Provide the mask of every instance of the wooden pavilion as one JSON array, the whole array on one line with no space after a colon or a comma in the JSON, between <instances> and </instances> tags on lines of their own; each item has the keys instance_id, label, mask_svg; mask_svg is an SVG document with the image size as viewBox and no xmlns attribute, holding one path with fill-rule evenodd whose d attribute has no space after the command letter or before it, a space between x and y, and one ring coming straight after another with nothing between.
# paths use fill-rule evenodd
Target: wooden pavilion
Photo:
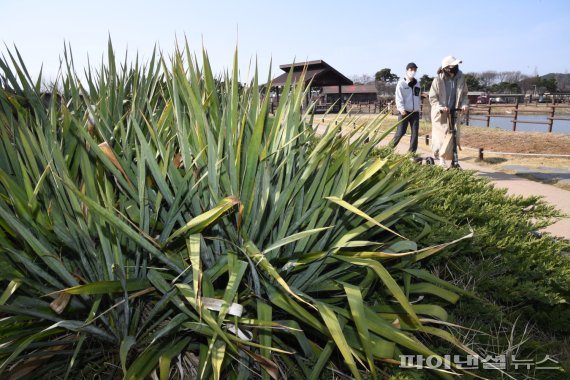
<instances>
[{"instance_id":1,"label":"wooden pavilion","mask_svg":"<svg viewBox=\"0 0 570 380\"><path fill-rule=\"evenodd\" d=\"M335 86L338 90L338 104L334 105L333 112L338 112L342 107L343 100L342 95L342 86L353 85L352 81L321 59L312 61L302 62L297 63L280 65L280 69L285 72L272 80L272 87L276 90L277 103L279 99L280 90L286 82L288 75L292 69L292 82L298 82L304 70L306 70L304 81L304 85L309 85L313 88L320 88L330 86ZM311 94L311 89L308 93Z\"/></svg>"}]
</instances>

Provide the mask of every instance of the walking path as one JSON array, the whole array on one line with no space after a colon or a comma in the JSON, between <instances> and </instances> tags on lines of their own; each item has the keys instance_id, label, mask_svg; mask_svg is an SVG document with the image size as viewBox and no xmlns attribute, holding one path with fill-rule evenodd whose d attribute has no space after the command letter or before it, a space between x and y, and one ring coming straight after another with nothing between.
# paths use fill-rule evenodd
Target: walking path
<instances>
[{"instance_id":1,"label":"walking path","mask_svg":"<svg viewBox=\"0 0 570 380\"><path fill-rule=\"evenodd\" d=\"M564 213L568 215L567 217L546 228L545 231L557 236L563 237L570 240L570 191L565 190L554 186L523 178L477 165L472 163L462 162L461 165L464 169L477 171L479 175L491 178L497 187L506 188L508 194L525 196L526 197L534 195L542 196L546 202L551 204Z\"/></svg>"},{"instance_id":2,"label":"walking path","mask_svg":"<svg viewBox=\"0 0 570 380\"><path fill-rule=\"evenodd\" d=\"M558 187L527 179L521 177L516 175L506 173L471 162L461 161L461 154L460 157L460 164L463 169L476 171L478 175L490 178L497 187L507 189L507 193L511 195L530 196L541 196L548 203L553 205L568 216L543 230L554 235L570 240L570 191ZM402 154L406 154L409 144L409 137L405 136L400 142L396 150ZM431 155L430 148L421 143L418 152ZM390 139L386 139L382 143L387 144Z\"/></svg>"}]
</instances>

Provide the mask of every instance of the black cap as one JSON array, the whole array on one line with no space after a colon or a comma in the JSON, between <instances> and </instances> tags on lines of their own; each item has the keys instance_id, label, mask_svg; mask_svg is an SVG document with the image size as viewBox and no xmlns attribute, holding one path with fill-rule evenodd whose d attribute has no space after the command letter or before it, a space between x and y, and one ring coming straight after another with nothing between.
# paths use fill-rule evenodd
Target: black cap
<instances>
[{"instance_id":1,"label":"black cap","mask_svg":"<svg viewBox=\"0 0 570 380\"><path fill-rule=\"evenodd\" d=\"M406 69L407 70L411 68L417 69L418 68L416 64L412 62L411 62L407 64Z\"/></svg>"}]
</instances>

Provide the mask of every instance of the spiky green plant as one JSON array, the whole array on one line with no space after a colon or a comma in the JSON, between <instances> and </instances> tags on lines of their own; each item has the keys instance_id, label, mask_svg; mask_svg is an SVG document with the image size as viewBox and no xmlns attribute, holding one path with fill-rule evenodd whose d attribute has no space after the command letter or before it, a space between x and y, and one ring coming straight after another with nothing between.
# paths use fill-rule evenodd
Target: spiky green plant
<instances>
[{"instance_id":1,"label":"spiky green plant","mask_svg":"<svg viewBox=\"0 0 570 380\"><path fill-rule=\"evenodd\" d=\"M8 85L0 91L0 274L4 291L0 299L0 375L15 378L146 378L280 378L316 379L330 371L377 378L387 365L398 365L400 353L435 355L422 338L426 333L460 345L441 325L446 323L445 303L456 301L461 291L420 268L420 261L442 249L444 245L418 250L415 242L420 236L402 236L397 230L400 224L413 224L429 230L430 219L417 204L430 191L407 188L407 181L393 179L397 164L369 154L383 136L376 133L380 118L342 137L343 114L317 139L310 121L310 110L302 107L307 90L288 79L275 114L269 114L269 86L259 88L257 72L250 84L241 86L235 54L232 72L215 78L205 51L201 66L190 53L177 51L170 61L155 53L146 65L117 66L110 43L108 63L97 70L87 67L84 80L75 73L71 52L66 48L64 73L50 97L40 95L41 78L32 81L18 53L0 61ZM410 297L425 296L424 301L411 304Z\"/></svg>"}]
</instances>

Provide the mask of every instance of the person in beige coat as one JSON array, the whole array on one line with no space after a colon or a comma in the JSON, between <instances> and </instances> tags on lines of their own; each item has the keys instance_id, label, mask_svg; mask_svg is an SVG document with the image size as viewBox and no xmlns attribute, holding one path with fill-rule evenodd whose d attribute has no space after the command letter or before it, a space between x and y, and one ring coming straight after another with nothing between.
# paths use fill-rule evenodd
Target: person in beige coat
<instances>
[{"instance_id":1,"label":"person in beige coat","mask_svg":"<svg viewBox=\"0 0 570 380\"><path fill-rule=\"evenodd\" d=\"M429 99L431 106L432 133L431 144L434 158L439 160L440 166L447 166L445 159L439 152L442 147L448 130L448 118L451 117L451 111L461 109L464 113L468 109L468 90L464 76L458 66L462 61L452 56L447 56L442 61L442 65L438 70L437 74L432 83L429 94ZM460 137L459 128L457 128L456 138L458 147ZM456 117L456 126L459 127L458 117Z\"/></svg>"}]
</instances>

